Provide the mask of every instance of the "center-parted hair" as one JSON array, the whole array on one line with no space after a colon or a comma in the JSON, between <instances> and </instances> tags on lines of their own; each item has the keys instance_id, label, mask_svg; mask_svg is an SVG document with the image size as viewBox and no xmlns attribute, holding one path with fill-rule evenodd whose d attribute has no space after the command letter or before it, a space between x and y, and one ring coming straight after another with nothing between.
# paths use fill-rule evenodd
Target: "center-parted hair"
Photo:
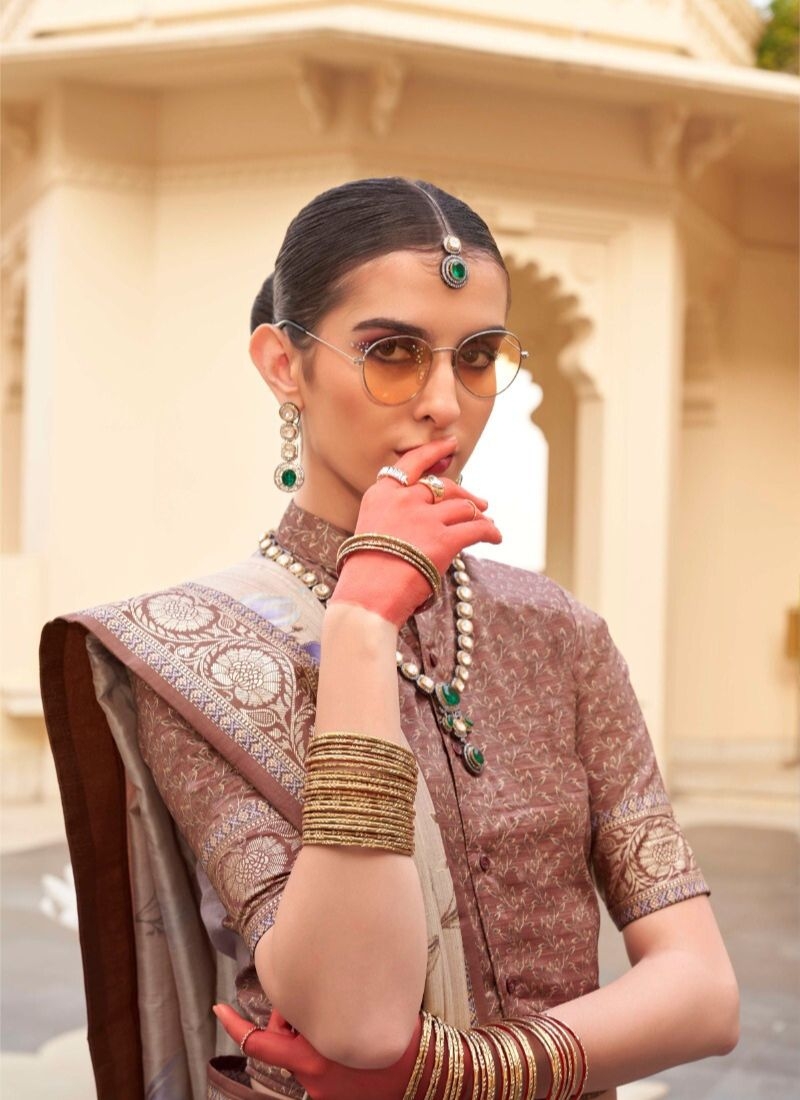
<instances>
[{"instance_id":1,"label":"center-parted hair","mask_svg":"<svg viewBox=\"0 0 800 1100\"><path fill-rule=\"evenodd\" d=\"M312 331L323 316L337 304L343 292L347 275L361 263L394 251L412 249L442 255L443 228L432 204L420 190L420 186L437 202L453 234L460 238L464 252L489 256L505 271L504 260L485 222L464 202L430 183L394 177L355 180L321 193L305 206L290 223L276 261L275 272L266 279L253 304L250 320L251 333L260 324L289 319ZM309 341L301 332L290 328L286 334L301 348Z\"/></svg>"}]
</instances>

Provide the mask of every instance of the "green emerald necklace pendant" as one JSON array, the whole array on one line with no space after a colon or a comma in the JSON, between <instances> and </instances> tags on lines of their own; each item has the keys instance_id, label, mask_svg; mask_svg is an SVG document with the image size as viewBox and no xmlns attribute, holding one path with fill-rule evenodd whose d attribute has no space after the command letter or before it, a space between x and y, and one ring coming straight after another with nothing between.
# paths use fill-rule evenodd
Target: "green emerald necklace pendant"
<instances>
[{"instance_id":1,"label":"green emerald necklace pendant","mask_svg":"<svg viewBox=\"0 0 800 1100\"><path fill-rule=\"evenodd\" d=\"M483 752L468 740L473 727L473 721L460 710L461 695L459 691L450 684L440 683L435 686L436 717L440 727L454 739L454 751L461 759L466 769L473 775L479 775L485 767L485 758Z\"/></svg>"}]
</instances>

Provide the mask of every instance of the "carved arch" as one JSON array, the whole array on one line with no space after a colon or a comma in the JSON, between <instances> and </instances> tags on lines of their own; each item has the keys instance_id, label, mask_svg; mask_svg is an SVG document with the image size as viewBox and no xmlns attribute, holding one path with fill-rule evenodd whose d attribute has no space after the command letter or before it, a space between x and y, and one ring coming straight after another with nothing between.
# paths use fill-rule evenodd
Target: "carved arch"
<instances>
[{"instance_id":1,"label":"carved arch","mask_svg":"<svg viewBox=\"0 0 800 1100\"><path fill-rule=\"evenodd\" d=\"M513 247L505 252L512 288L512 306L508 323L529 349L528 370L543 390L543 399L530 416L533 423L542 433L548 446L545 557L544 570L554 580L573 591L580 587L581 573L578 548L586 543L598 545L597 530L586 530L586 524L596 522L596 510L584 508L586 497L596 497L598 487L595 482L601 468L601 437L596 430L602 411L601 390L590 341L597 327L578 288L566 276L547 267L545 262L521 256Z\"/></svg>"}]
</instances>

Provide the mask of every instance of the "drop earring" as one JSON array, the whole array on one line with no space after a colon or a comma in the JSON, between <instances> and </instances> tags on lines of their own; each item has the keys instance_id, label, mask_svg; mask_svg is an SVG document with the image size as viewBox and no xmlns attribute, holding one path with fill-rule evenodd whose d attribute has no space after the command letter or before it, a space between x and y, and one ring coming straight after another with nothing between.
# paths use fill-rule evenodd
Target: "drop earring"
<instances>
[{"instance_id":1,"label":"drop earring","mask_svg":"<svg viewBox=\"0 0 800 1100\"><path fill-rule=\"evenodd\" d=\"M300 409L293 402L284 402L278 410L282 423L280 428L281 446L281 462L275 470L274 479L276 486L284 492L293 492L299 489L304 481L304 471L300 462L301 440Z\"/></svg>"}]
</instances>

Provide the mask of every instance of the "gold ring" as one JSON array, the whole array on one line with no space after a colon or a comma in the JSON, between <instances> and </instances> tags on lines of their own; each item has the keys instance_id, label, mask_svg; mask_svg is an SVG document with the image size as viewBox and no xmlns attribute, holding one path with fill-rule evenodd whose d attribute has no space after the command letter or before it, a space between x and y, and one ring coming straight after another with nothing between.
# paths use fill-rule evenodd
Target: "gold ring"
<instances>
[{"instance_id":1,"label":"gold ring","mask_svg":"<svg viewBox=\"0 0 800 1100\"><path fill-rule=\"evenodd\" d=\"M472 510L472 514L470 518L470 522L476 520L478 516L478 509L474 502L470 500L464 501L471 506Z\"/></svg>"},{"instance_id":2,"label":"gold ring","mask_svg":"<svg viewBox=\"0 0 800 1100\"><path fill-rule=\"evenodd\" d=\"M431 491L433 499L433 503L438 503L444 499L445 491L444 481L434 475L428 475L419 479L418 484L423 484Z\"/></svg>"},{"instance_id":3,"label":"gold ring","mask_svg":"<svg viewBox=\"0 0 800 1100\"><path fill-rule=\"evenodd\" d=\"M247 1056L245 1049L245 1045L248 1038L256 1031L265 1030L262 1027L255 1025L248 1030L239 1042L240 1049L243 1055Z\"/></svg>"}]
</instances>

